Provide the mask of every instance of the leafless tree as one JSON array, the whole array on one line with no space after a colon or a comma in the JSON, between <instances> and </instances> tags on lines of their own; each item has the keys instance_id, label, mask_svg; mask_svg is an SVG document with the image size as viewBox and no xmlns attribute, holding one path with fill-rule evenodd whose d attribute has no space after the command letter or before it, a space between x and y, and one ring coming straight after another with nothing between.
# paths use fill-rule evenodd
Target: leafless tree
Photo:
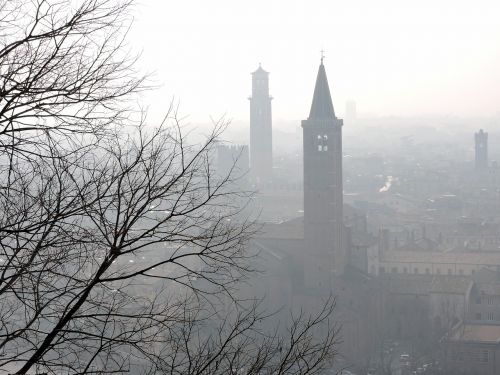
<instances>
[{"instance_id":1,"label":"leafless tree","mask_svg":"<svg viewBox=\"0 0 500 375\"><path fill-rule=\"evenodd\" d=\"M335 301L329 299L322 310L312 317L304 313L293 317L291 326L270 333L262 331L262 320L270 317L255 304L239 301L235 292L238 282L254 270L247 244L257 227L243 212L249 194L237 190L233 173L221 177L212 172L211 158L226 123L220 120L203 140L195 143L187 139L172 107L160 126L147 126L143 116L137 125L128 118L127 98L144 87L142 78L134 78L133 59L123 52L129 2L104 0L0 1L0 210L0 371L7 373L122 373L221 374L234 373L305 374L321 372L336 353L337 328L330 322Z\"/></svg>"},{"instance_id":2,"label":"leafless tree","mask_svg":"<svg viewBox=\"0 0 500 375\"><path fill-rule=\"evenodd\" d=\"M109 125L118 126L129 116L126 102L130 95L145 88L144 79L136 74L133 67L136 57L128 53L124 40L124 29L127 25L130 0L90 0L80 1L56 0L0 0L0 76L0 147L30 154L44 152L45 142L40 137L77 133L95 136L106 132Z\"/></svg>"}]
</instances>

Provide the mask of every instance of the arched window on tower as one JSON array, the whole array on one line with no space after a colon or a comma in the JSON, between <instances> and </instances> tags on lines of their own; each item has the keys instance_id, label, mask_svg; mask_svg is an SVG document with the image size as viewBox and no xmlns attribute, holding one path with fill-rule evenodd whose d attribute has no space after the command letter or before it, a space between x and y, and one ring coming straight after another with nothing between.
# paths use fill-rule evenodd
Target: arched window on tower
<instances>
[{"instance_id":1,"label":"arched window on tower","mask_svg":"<svg viewBox=\"0 0 500 375\"><path fill-rule=\"evenodd\" d=\"M324 152L328 151L328 137L325 133L325 135L318 135L317 138L317 143L318 151L320 152Z\"/></svg>"}]
</instances>

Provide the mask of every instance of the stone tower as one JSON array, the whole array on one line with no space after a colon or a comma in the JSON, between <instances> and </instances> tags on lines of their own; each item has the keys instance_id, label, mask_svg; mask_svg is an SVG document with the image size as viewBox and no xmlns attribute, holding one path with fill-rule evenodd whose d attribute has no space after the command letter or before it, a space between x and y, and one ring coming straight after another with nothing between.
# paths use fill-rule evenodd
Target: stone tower
<instances>
[{"instance_id":1,"label":"stone tower","mask_svg":"<svg viewBox=\"0 0 500 375\"><path fill-rule=\"evenodd\" d=\"M334 275L339 275L343 273L347 259L345 252L343 240L343 194L342 171L342 132L343 120L336 117L325 70L322 58L317 76L311 108L308 119L302 121L303 135L304 179L304 239L306 257L310 258L306 262L304 270L306 283L316 287L324 285ZM314 274L324 274L320 281ZM308 278L313 281L307 282Z\"/></svg>"},{"instance_id":2,"label":"stone tower","mask_svg":"<svg viewBox=\"0 0 500 375\"><path fill-rule=\"evenodd\" d=\"M263 70L259 63L259 67L252 75L252 96L249 98L250 102L250 165L251 175L255 182L262 183L270 180L272 176L272 119L271 102L272 98L269 94L269 73Z\"/></svg>"},{"instance_id":3,"label":"stone tower","mask_svg":"<svg viewBox=\"0 0 500 375\"><path fill-rule=\"evenodd\" d=\"M475 166L476 170L483 171L488 168L488 133L484 132L481 128L480 131L475 134Z\"/></svg>"}]
</instances>

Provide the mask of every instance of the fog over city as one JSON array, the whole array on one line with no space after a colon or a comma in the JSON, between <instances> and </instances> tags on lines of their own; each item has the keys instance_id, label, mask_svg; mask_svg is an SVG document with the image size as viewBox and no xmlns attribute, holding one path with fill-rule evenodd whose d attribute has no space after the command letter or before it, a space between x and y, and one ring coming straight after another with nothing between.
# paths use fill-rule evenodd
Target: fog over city
<instances>
[{"instance_id":1,"label":"fog over city","mask_svg":"<svg viewBox=\"0 0 500 375\"><path fill-rule=\"evenodd\" d=\"M0 0L0 374L33 374L398 375L500 375L500 1L301 1L17 0Z\"/></svg>"},{"instance_id":2,"label":"fog over city","mask_svg":"<svg viewBox=\"0 0 500 375\"><path fill-rule=\"evenodd\" d=\"M278 127L286 120L300 120L308 109L315 73L310 67L317 64L320 49L324 49L333 88L332 95L339 112L343 117L345 101L355 99L361 116L394 116L409 117L430 115L488 117L498 114L500 47L499 2L492 0L480 0L472 6L469 1L453 1L449 0L412 2L392 0L372 1L363 0L345 1L256 1L249 3L228 0L204 1L190 1L179 2L145 1L138 5L130 40L134 47L143 50L142 66L156 73L157 81L162 84L161 97L154 94L152 104L163 103L162 96L178 98L186 112L197 121L206 121L209 115L217 117L224 113L240 122L248 121L248 103L240 99L249 96L248 75L261 62L271 74L271 90L274 97L273 110Z\"/></svg>"}]
</instances>

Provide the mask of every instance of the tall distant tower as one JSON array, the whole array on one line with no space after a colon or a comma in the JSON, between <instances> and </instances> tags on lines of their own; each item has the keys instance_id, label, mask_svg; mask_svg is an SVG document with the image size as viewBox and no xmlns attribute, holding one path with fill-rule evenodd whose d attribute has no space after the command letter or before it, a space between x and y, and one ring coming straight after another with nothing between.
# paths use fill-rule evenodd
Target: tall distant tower
<instances>
[{"instance_id":1,"label":"tall distant tower","mask_svg":"<svg viewBox=\"0 0 500 375\"><path fill-rule=\"evenodd\" d=\"M345 119L347 124L351 123L356 121L357 117L356 102L353 100L349 100L346 102L345 111Z\"/></svg>"},{"instance_id":2,"label":"tall distant tower","mask_svg":"<svg viewBox=\"0 0 500 375\"><path fill-rule=\"evenodd\" d=\"M343 274L347 259L342 239L343 223L342 143L342 132L343 120L336 118L322 57L317 76L312 104L308 119L302 121L303 135L304 179L304 231L305 251L316 259L312 271L318 273L321 268L324 274ZM309 277L305 268L305 278Z\"/></svg>"},{"instance_id":3,"label":"tall distant tower","mask_svg":"<svg viewBox=\"0 0 500 375\"><path fill-rule=\"evenodd\" d=\"M259 67L252 75L252 96L249 98L250 102L250 165L251 175L256 182L264 182L272 177L272 121L271 102L272 98L269 94L269 73L263 70L259 63Z\"/></svg>"},{"instance_id":4,"label":"tall distant tower","mask_svg":"<svg viewBox=\"0 0 500 375\"><path fill-rule=\"evenodd\" d=\"M488 167L488 133L484 132L481 128L480 131L475 134L475 166L476 170L486 170Z\"/></svg>"}]
</instances>

